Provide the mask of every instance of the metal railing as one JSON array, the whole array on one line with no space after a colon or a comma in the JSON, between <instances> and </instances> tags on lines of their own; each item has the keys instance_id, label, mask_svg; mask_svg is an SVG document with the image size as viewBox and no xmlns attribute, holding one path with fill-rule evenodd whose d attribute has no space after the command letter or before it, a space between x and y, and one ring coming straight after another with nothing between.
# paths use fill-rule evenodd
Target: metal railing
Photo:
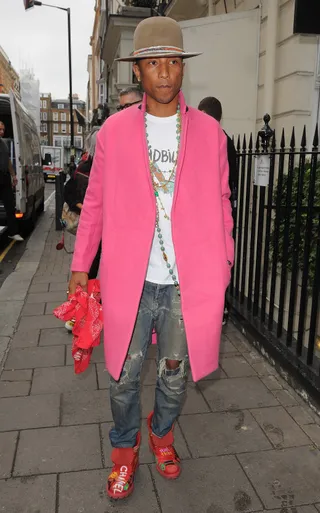
<instances>
[{"instance_id":1,"label":"metal railing","mask_svg":"<svg viewBox=\"0 0 320 513\"><path fill-rule=\"evenodd\" d=\"M248 144L246 138L237 141L237 164L238 168L237 205L234 213L235 261L229 293L230 302L236 313L240 314L247 327L251 327L266 345L273 349L273 354L279 354L306 383L320 392L320 321L319 297L320 287L320 171L318 127L316 127L311 152L306 148L306 128L303 132L299 149L296 148L294 128L287 148L284 130L277 147L276 135L269 125L270 118L267 114L264 119L265 125L258 135L255 147L251 135Z\"/></svg>"}]
</instances>

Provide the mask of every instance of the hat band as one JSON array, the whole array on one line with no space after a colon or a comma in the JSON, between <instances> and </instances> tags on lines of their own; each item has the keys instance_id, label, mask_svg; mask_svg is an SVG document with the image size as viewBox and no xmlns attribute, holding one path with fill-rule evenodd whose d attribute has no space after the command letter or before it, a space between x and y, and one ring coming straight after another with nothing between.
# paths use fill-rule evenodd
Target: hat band
<instances>
[{"instance_id":1,"label":"hat band","mask_svg":"<svg viewBox=\"0 0 320 513\"><path fill-rule=\"evenodd\" d=\"M184 50L178 47L170 46L153 46L151 47L143 48L133 52L133 56L136 57L142 57L147 54L156 54L160 53L170 55L173 53L178 54L185 54Z\"/></svg>"}]
</instances>

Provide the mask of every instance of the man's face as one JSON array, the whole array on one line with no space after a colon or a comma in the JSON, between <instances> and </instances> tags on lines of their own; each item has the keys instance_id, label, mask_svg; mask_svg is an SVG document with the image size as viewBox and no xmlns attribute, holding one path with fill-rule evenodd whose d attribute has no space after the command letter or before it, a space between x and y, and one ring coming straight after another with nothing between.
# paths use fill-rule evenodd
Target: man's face
<instances>
[{"instance_id":1,"label":"man's face","mask_svg":"<svg viewBox=\"0 0 320 513\"><path fill-rule=\"evenodd\" d=\"M0 122L0 137L2 137L3 139L5 131L5 127L3 123Z\"/></svg>"},{"instance_id":2,"label":"man's face","mask_svg":"<svg viewBox=\"0 0 320 513\"><path fill-rule=\"evenodd\" d=\"M143 88L147 95L159 103L164 104L169 104L178 94L181 88L184 72L184 65L182 59L177 57L173 58L169 58L159 58L143 59L139 61L139 63L134 65L134 71L138 79L142 81Z\"/></svg>"},{"instance_id":3,"label":"man's face","mask_svg":"<svg viewBox=\"0 0 320 513\"><path fill-rule=\"evenodd\" d=\"M137 104L141 102L141 99L133 92L131 92L129 93L119 97L119 104L120 108L117 110L121 110L123 109L131 106L132 105Z\"/></svg>"}]
</instances>

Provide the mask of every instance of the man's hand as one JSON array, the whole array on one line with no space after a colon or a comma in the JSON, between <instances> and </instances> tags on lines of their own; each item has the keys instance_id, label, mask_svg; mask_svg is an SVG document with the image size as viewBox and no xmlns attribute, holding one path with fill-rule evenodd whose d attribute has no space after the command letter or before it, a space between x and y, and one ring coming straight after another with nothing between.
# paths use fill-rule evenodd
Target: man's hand
<instances>
[{"instance_id":1,"label":"man's hand","mask_svg":"<svg viewBox=\"0 0 320 513\"><path fill-rule=\"evenodd\" d=\"M12 176L12 183L13 187L16 187L17 183L18 185L18 180L16 176Z\"/></svg>"},{"instance_id":2,"label":"man's hand","mask_svg":"<svg viewBox=\"0 0 320 513\"><path fill-rule=\"evenodd\" d=\"M80 272L74 271L76 272L72 272L72 275L69 284L69 288L68 295L70 295L75 294L77 286L81 286L84 291L87 291L88 278L88 274L84 272Z\"/></svg>"}]
</instances>

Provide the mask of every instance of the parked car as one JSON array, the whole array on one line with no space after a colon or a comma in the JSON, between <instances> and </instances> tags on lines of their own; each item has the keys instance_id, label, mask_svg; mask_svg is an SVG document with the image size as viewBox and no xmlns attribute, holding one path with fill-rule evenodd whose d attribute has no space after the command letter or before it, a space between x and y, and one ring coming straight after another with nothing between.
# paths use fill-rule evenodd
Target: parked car
<instances>
[{"instance_id":1,"label":"parked car","mask_svg":"<svg viewBox=\"0 0 320 513\"><path fill-rule=\"evenodd\" d=\"M11 160L15 169L18 182L15 190L16 212L16 218L20 221L27 222L30 226L34 225L36 219L37 213L43 211L44 207L44 190L45 186L42 167L42 163L39 137L35 122L21 102L17 98L12 90L9 95L5 94L0 94L0 120L4 122L6 128L5 135L5 141L9 147ZM2 203L0 200L0 225L5 226L6 218L6 214Z\"/></svg>"}]
</instances>

